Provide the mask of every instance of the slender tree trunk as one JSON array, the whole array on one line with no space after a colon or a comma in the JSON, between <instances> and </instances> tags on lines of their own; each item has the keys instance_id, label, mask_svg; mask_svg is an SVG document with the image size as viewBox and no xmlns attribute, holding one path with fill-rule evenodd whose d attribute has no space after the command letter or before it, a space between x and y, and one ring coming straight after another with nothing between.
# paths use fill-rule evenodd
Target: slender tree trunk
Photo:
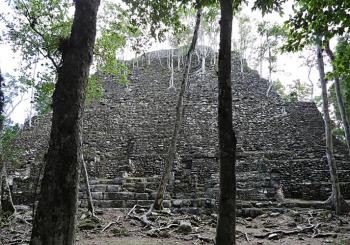
<instances>
[{"instance_id":1,"label":"slender tree trunk","mask_svg":"<svg viewBox=\"0 0 350 245\"><path fill-rule=\"evenodd\" d=\"M165 163L165 170L158 188L157 193L153 207L158 210L162 208L162 204L164 197L167 185L169 181L173 164L175 157L177 140L180 129L182 123L184 110L183 111L184 98L188 81L188 78L191 67L191 57L192 53L195 49L198 36L198 31L201 19L202 10L200 7L197 11L196 23L194 33L192 39L191 45L187 53L185 67L183 76L177 104L176 109L176 115L173 133L168 151L167 157Z\"/></svg>"},{"instance_id":2,"label":"slender tree trunk","mask_svg":"<svg viewBox=\"0 0 350 245\"><path fill-rule=\"evenodd\" d=\"M311 71L312 67L310 66L308 70L308 78L310 85L311 89L310 98L311 101L314 101L314 85L312 79L311 81L311 77L310 74L311 76Z\"/></svg>"},{"instance_id":3,"label":"slender tree trunk","mask_svg":"<svg viewBox=\"0 0 350 245\"><path fill-rule=\"evenodd\" d=\"M157 50L157 54L159 61L160 66L163 67L160 55L160 52L158 51Z\"/></svg>"},{"instance_id":4,"label":"slender tree trunk","mask_svg":"<svg viewBox=\"0 0 350 245\"><path fill-rule=\"evenodd\" d=\"M240 68L242 75L244 71L243 66L243 54L241 54L240 57L240 66L241 70Z\"/></svg>"},{"instance_id":5,"label":"slender tree trunk","mask_svg":"<svg viewBox=\"0 0 350 245\"><path fill-rule=\"evenodd\" d=\"M268 79L269 85L268 89L266 93L266 96L268 96L270 91L272 87L272 59L271 50L269 46L268 51L269 68L268 66L269 73L269 77Z\"/></svg>"},{"instance_id":6,"label":"slender tree trunk","mask_svg":"<svg viewBox=\"0 0 350 245\"><path fill-rule=\"evenodd\" d=\"M236 179L235 175L236 149L236 140L232 122L232 100L231 77L231 47L232 25L232 0L220 0L221 11L220 30L219 70L218 87L219 85L218 106L218 120L219 142L220 179L219 215L216 231L216 244L225 245L230 245L235 244L235 223L236 215L235 211L236 205Z\"/></svg>"},{"instance_id":7,"label":"slender tree trunk","mask_svg":"<svg viewBox=\"0 0 350 245\"><path fill-rule=\"evenodd\" d=\"M88 199L87 200L88 205L88 209L92 216L95 216L95 212L91 192L89 181L88 173L85 161L83 157L84 156L81 156L82 160L82 166L84 181L87 194Z\"/></svg>"},{"instance_id":8,"label":"slender tree trunk","mask_svg":"<svg viewBox=\"0 0 350 245\"><path fill-rule=\"evenodd\" d=\"M339 78L337 77L336 76L334 80L335 82L335 87L337 102L342 121L347 146L349 155L350 157L350 135L349 124L347 118L346 112L344 106L343 97L341 91ZM329 46L329 44L327 44L326 49L326 51L328 55L331 60L333 62L335 58L335 57ZM336 68L334 64L332 63L332 67L334 72L336 71Z\"/></svg>"},{"instance_id":9,"label":"slender tree trunk","mask_svg":"<svg viewBox=\"0 0 350 245\"><path fill-rule=\"evenodd\" d=\"M173 50L171 50L170 59L170 68L171 74L169 82L169 86L168 89L175 89L174 84L174 67L173 54Z\"/></svg>"},{"instance_id":10,"label":"slender tree trunk","mask_svg":"<svg viewBox=\"0 0 350 245\"><path fill-rule=\"evenodd\" d=\"M49 148L47 153L45 169L41 185L41 189L39 201L34 220L30 244L37 245L68 245L75 244L75 233L79 177L82 160L81 148L82 142L82 122L83 106L90 65L93 57L93 49L95 41L96 29L96 14L101 0L75 0L75 13L70 37L67 41L67 48L63 52L63 64L58 73L58 77L55 90L53 97L53 112Z\"/></svg>"},{"instance_id":11,"label":"slender tree trunk","mask_svg":"<svg viewBox=\"0 0 350 245\"><path fill-rule=\"evenodd\" d=\"M171 69L170 60L170 54L171 54L169 50L167 52L167 66L169 70Z\"/></svg>"},{"instance_id":12,"label":"slender tree trunk","mask_svg":"<svg viewBox=\"0 0 350 245\"><path fill-rule=\"evenodd\" d=\"M204 47L203 46L202 52L203 50L202 54L201 65L201 73L204 74L206 73L206 60L207 54Z\"/></svg>"},{"instance_id":13,"label":"slender tree trunk","mask_svg":"<svg viewBox=\"0 0 350 245\"><path fill-rule=\"evenodd\" d=\"M150 53L148 54L147 55L147 64L149 67L151 63L151 59L150 55L151 57Z\"/></svg>"},{"instance_id":14,"label":"slender tree trunk","mask_svg":"<svg viewBox=\"0 0 350 245\"><path fill-rule=\"evenodd\" d=\"M3 78L0 69L0 142L0 195L0 211L11 214L15 212L15 208L12 199L11 191L8 184L7 179L6 162L4 161L3 152L2 142L4 123L4 117L5 119L4 113L5 99L4 101L3 84L4 80Z\"/></svg>"},{"instance_id":15,"label":"slender tree trunk","mask_svg":"<svg viewBox=\"0 0 350 245\"><path fill-rule=\"evenodd\" d=\"M323 110L325 126L326 144L326 155L330 171L331 180L332 188L332 194L326 202L328 204L335 210L337 214L343 213L349 210L347 205L341 193L340 188L339 181L337 173L337 167L333 153L333 145L331 129L330 124L330 120L328 104L328 100L326 83L325 78L324 65L323 56L321 48L319 44L317 44L317 58L322 94Z\"/></svg>"}]
</instances>

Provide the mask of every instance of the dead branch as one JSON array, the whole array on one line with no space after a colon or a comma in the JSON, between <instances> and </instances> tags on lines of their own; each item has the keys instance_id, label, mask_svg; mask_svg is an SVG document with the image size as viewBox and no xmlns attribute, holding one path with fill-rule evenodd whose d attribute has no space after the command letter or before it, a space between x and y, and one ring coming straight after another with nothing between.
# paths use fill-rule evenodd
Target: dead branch
<instances>
[{"instance_id":1,"label":"dead branch","mask_svg":"<svg viewBox=\"0 0 350 245\"><path fill-rule=\"evenodd\" d=\"M120 217L121 216L118 216L116 221L109 222L102 230L101 233L102 233L112 226L113 225L119 223Z\"/></svg>"},{"instance_id":2,"label":"dead branch","mask_svg":"<svg viewBox=\"0 0 350 245\"><path fill-rule=\"evenodd\" d=\"M178 224L171 223L173 224L170 224L166 226L158 228L154 228L149 231L151 232L157 232L165 230L176 227L180 227L179 226Z\"/></svg>"},{"instance_id":3,"label":"dead branch","mask_svg":"<svg viewBox=\"0 0 350 245\"><path fill-rule=\"evenodd\" d=\"M236 230L237 233L241 233L243 235L241 236L245 236L244 237L249 244L250 240L247 233L243 232L239 230Z\"/></svg>"},{"instance_id":4,"label":"dead branch","mask_svg":"<svg viewBox=\"0 0 350 245\"><path fill-rule=\"evenodd\" d=\"M147 217L153 210L153 204L152 204L147 212L140 216L134 215L135 213L135 209L138 208L145 208L139 205L135 205L127 214L126 217L127 217L138 220L139 221L146 227L152 226L151 225L151 224Z\"/></svg>"},{"instance_id":5,"label":"dead branch","mask_svg":"<svg viewBox=\"0 0 350 245\"><path fill-rule=\"evenodd\" d=\"M305 227L292 230L277 230L262 234L255 234L254 237L259 238L265 238L272 234L292 235L306 232L310 230L313 230L318 228L319 224L315 224L317 225L310 225Z\"/></svg>"},{"instance_id":6,"label":"dead branch","mask_svg":"<svg viewBox=\"0 0 350 245\"><path fill-rule=\"evenodd\" d=\"M153 204L152 204L147 212L140 217L139 217L141 221L146 227L150 226L150 223L147 217L153 210Z\"/></svg>"}]
</instances>

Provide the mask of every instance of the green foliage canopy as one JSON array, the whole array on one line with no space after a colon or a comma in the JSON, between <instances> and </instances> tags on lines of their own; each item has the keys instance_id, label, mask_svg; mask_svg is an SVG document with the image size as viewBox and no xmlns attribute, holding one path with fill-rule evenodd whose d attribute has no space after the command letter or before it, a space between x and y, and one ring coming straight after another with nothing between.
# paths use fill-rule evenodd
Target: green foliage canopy
<instances>
[{"instance_id":1,"label":"green foliage canopy","mask_svg":"<svg viewBox=\"0 0 350 245\"><path fill-rule=\"evenodd\" d=\"M338 0L298 0L294 11L295 15L286 22L286 26L289 31L287 43L283 46L285 51L293 51L302 50L306 45L314 43L318 36L323 44L327 42L333 37L338 35L341 36L345 33L349 33L350 21L350 1Z\"/></svg>"}]
</instances>

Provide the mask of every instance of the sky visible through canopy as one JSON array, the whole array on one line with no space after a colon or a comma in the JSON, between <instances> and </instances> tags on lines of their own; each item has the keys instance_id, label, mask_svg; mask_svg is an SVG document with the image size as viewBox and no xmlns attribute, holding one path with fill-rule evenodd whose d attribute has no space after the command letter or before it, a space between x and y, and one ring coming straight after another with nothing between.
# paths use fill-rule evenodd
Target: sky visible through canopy
<instances>
[{"instance_id":1,"label":"sky visible through canopy","mask_svg":"<svg viewBox=\"0 0 350 245\"><path fill-rule=\"evenodd\" d=\"M273 80L279 79L285 86L292 83L293 80L300 79L303 83L308 83L307 75L308 71L307 67L303 64L303 60L299 58L300 53L286 53L278 56L277 72L273 76ZM0 66L2 73L6 76L7 73L12 75L16 74L17 70L20 66L21 61L18 53L13 52L10 45L0 41ZM270 14L263 17L261 15L258 11L252 12L250 7L244 7L241 13L247 16L253 21L252 26L255 29L254 23L261 22L265 20L272 23L276 22L282 24L288 17L288 15L292 13L292 1L289 1L285 4L284 9L285 15L282 17L276 13ZM23 100L11 115L11 119L16 123L22 124L29 114L30 102L30 97L31 91L28 91ZM315 85L314 91L315 96L320 95L320 90L318 84L317 68L313 68L311 74L311 78ZM149 49L152 50L163 49L170 48L166 42L161 44L155 44ZM2 2L0 4L1 12L6 13L11 11L7 3ZM233 38L237 40L238 36L238 24L236 20L233 24ZM267 79L268 75L267 62L265 62L265 66L263 68L263 77ZM248 63L251 68L255 61L251 58L248 57ZM0 33L5 29L4 24L0 22ZM134 56L131 51L127 52L129 58L133 58ZM303 51L304 56L306 51ZM72 15L74 10L72 8Z\"/></svg>"}]
</instances>

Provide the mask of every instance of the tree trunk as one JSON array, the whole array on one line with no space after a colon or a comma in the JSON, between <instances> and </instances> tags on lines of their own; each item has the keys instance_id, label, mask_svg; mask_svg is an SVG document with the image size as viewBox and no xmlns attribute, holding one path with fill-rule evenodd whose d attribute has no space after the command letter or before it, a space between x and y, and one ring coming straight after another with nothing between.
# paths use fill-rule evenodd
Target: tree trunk
<instances>
[{"instance_id":1,"label":"tree trunk","mask_svg":"<svg viewBox=\"0 0 350 245\"><path fill-rule=\"evenodd\" d=\"M204 74L206 73L206 54L203 53L202 55L201 68L201 73Z\"/></svg>"},{"instance_id":2,"label":"tree trunk","mask_svg":"<svg viewBox=\"0 0 350 245\"><path fill-rule=\"evenodd\" d=\"M311 72L312 66L308 67L308 78L310 85L311 92L310 93L310 101L313 102L314 100L314 85L312 80L311 79Z\"/></svg>"},{"instance_id":3,"label":"tree trunk","mask_svg":"<svg viewBox=\"0 0 350 245\"><path fill-rule=\"evenodd\" d=\"M162 204L164 197L167 185L169 181L174 160L176 152L176 145L178 136L182 122L184 110L183 111L184 98L188 81L188 78L191 67L191 57L192 53L195 49L196 44L198 37L198 31L201 19L202 10L200 7L197 11L196 23L194 33L192 39L191 45L187 53L184 72L182 80L176 108L176 115L174 128L170 144L165 162L165 170L158 188L156 197L153 205L154 209L158 210L162 208Z\"/></svg>"},{"instance_id":4,"label":"tree trunk","mask_svg":"<svg viewBox=\"0 0 350 245\"><path fill-rule=\"evenodd\" d=\"M0 72L0 141L1 139L0 146L0 210L4 213L12 214L15 212L15 208L13 204L11 192L8 184L7 179L6 162L4 161L2 144L2 140L4 124L4 108L5 104L3 88L4 83L3 85L4 80L1 73L1 69Z\"/></svg>"},{"instance_id":5,"label":"tree trunk","mask_svg":"<svg viewBox=\"0 0 350 245\"><path fill-rule=\"evenodd\" d=\"M349 124L347 118L346 112L344 106L343 97L341 91L339 78L336 76L334 80L335 82L335 87L337 102L342 121L345 137L349 155L350 157L350 135ZM333 62L335 58L335 57L329 46L329 44L327 44L326 49L326 51L328 55L332 62ZM335 73L336 69L336 68L334 64L332 63L332 68Z\"/></svg>"},{"instance_id":6,"label":"tree trunk","mask_svg":"<svg viewBox=\"0 0 350 245\"><path fill-rule=\"evenodd\" d=\"M271 49L269 46L268 51L268 57L269 65L268 69L269 73L269 79L268 77L269 86L266 93L266 96L268 96L270 91L272 87L272 60Z\"/></svg>"},{"instance_id":7,"label":"tree trunk","mask_svg":"<svg viewBox=\"0 0 350 245\"><path fill-rule=\"evenodd\" d=\"M160 55L160 52L158 51L157 50L157 54L160 66L163 67Z\"/></svg>"},{"instance_id":8,"label":"tree trunk","mask_svg":"<svg viewBox=\"0 0 350 245\"><path fill-rule=\"evenodd\" d=\"M325 78L324 65L323 56L321 48L319 44L317 44L317 60L321 86L322 92L322 103L324 118L325 127L326 143L326 155L330 171L331 180L332 188L332 194L326 202L326 204L330 205L335 210L338 215L347 211L348 211L348 206L343 197L340 191L340 187L337 172L337 167L333 153L333 144L331 131L330 124L330 120L328 104L328 100L326 83Z\"/></svg>"},{"instance_id":9,"label":"tree trunk","mask_svg":"<svg viewBox=\"0 0 350 245\"><path fill-rule=\"evenodd\" d=\"M243 54L240 54L240 66L241 70L240 68L242 75L244 71L243 66Z\"/></svg>"},{"instance_id":10,"label":"tree trunk","mask_svg":"<svg viewBox=\"0 0 350 245\"><path fill-rule=\"evenodd\" d=\"M235 211L236 201L236 186L235 167L236 157L235 153L236 149L236 140L232 122L232 101L231 78L231 47L232 25L232 0L220 0L221 11L220 30L219 70L218 87L219 85L218 106L218 121L219 143L220 178L219 216L216 231L216 244L225 245L230 245L235 244L235 223L236 215Z\"/></svg>"},{"instance_id":11,"label":"tree trunk","mask_svg":"<svg viewBox=\"0 0 350 245\"><path fill-rule=\"evenodd\" d=\"M170 59L170 70L171 74L170 76L169 85L168 89L175 89L174 84L174 69L173 54L173 50L171 50Z\"/></svg>"},{"instance_id":12,"label":"tree trunk","mask_svg":"<svg viewBox=\"0 0 350 245\"><path fill-rule=\"evenodd\" d=\"M68 245L75 244L75 233L78 189L79 177L82 159L81 155L82 135L82 122L83 106L90 65L93 57L93 50L96 32L96 14L101 0L75 0L75 13L70 37L67 41L67 47L63 52L63 64L58 73L58 77L53 97L53 110L52 123L49 146L47 154L38 205L33 223L33 227L30 244L37 245Z\"/></svg>"},{"instance_id":13,"label":"tree trunk","mask_svg":"<svg viewBox=\"0 0 350 245\"><path fill-rule=\"evenodd\" d=\"M95 216L95 212L91 192L89 181L88 173L85 161L84 160L83 155L82 158L82 167L84 179L85 186L87 194L88 200L87 198L88 209L92 216Z\"/></svg>"}]
</instances>

